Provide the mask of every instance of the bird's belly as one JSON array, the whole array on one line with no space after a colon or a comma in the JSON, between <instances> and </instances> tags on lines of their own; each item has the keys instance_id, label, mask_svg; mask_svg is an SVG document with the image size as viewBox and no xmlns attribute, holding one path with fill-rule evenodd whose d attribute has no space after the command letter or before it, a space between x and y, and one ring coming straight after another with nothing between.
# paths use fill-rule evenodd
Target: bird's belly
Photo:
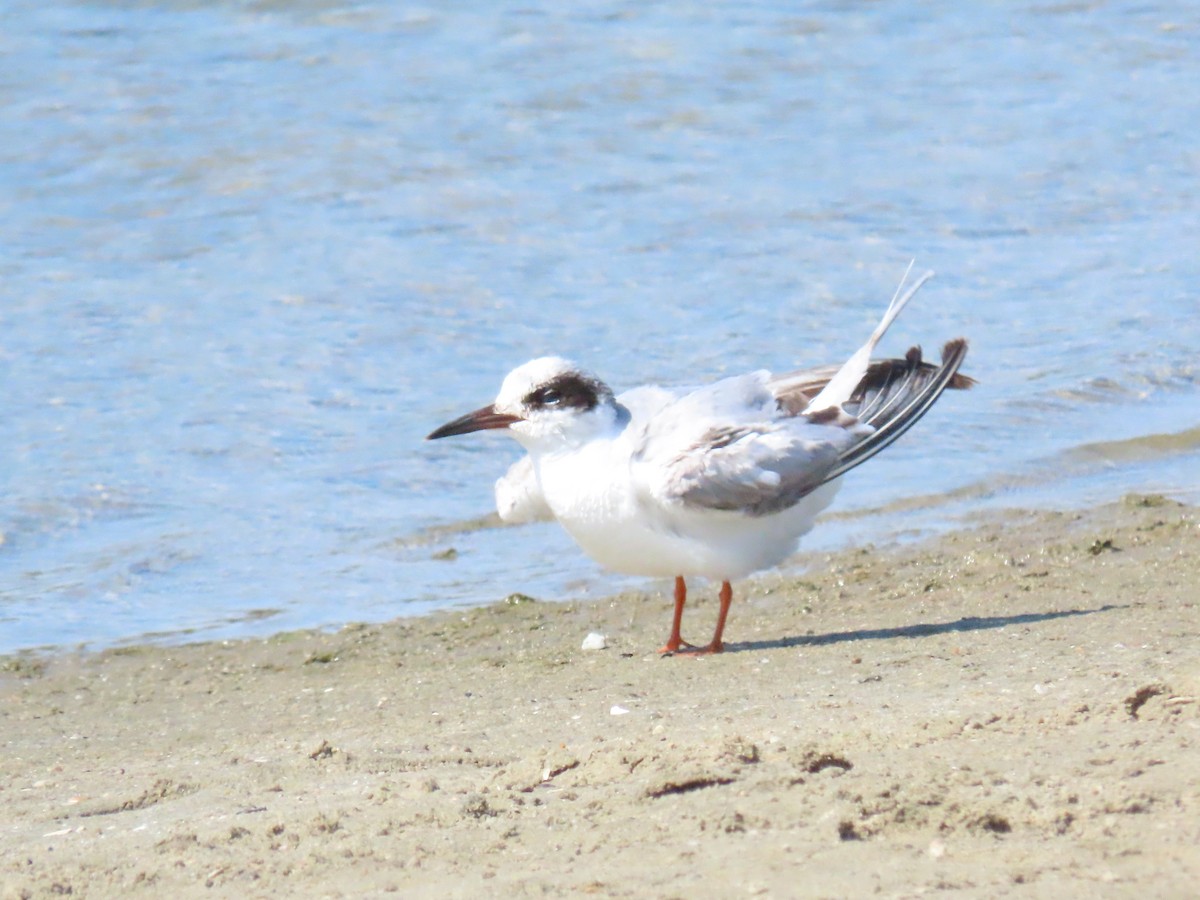
<instances>
[{"instance_id":1,"label":"bird's belly","mask_svg":"<svg viewBox=\"0 0 1200 900\"><path fill-rule=\"evenodd\" d=\"M794 507L769 516L751 517L731 512L684 509L647 509L631 503L592 510L592 514L555 511L558 519L589 557L615 571L652 577L697 576L728 581L777 564L795 551L799 539L811 529L815 516L831 502L837 482L821 487Z\"/></svg>"},{"instance_id":2,"label":"bird's belly","mask_svg":"<svg viewBox=\"0 0 1200 900\"><path fill-rule=\"evenodd\" d=\"M570 535L589 556L601 565L618 572L654 577L672 577L683 574L702 574L697 570L704 549L685 537L645 527L641 522L626 520L601 523L576 520L560 520Z\"/></svg>"}]
</instances>

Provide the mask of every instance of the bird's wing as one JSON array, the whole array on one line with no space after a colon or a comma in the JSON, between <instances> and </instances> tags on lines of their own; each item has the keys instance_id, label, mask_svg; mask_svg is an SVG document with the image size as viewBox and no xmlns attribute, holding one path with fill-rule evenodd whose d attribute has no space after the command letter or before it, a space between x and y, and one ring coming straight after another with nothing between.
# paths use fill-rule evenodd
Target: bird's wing
<instances>
[{"instance_id":1,"label":"bird's wing","mask_svg":"<svg viewBox=\"0 0 1200 900\"><path fill-rule=\"evenodd\" d=\"M654 416L640 423L636 417L631 424L635 429L631 458L631 477L642 496L661 504L763 515L787 508L825 480L825 475L838 465L842 453L862 430L851 417L837 422L824 415L818 423L805 416L781 416L776 398L769 388L769 373L760 372L721 381L690 393L659 409Z\"/></svg>"},{"instance_id":2,"label":"bird's wing","mask_svg":"<svg viewBox=\"0 0 1200 900\"><path fill-rule=\"evenodd\" d=\"M776 398L782 414L795 415L808 409L814 397L822 391L840 368L837 364L773 375L768 385ZM888 358L870 360L866 373L843 406L848 413L862 419L860 410L865 399L876 396L882 386L895 383L897 372L902 371L910 375L921 373L929 376L939 368L937 364L919 361L915 370L912 364L912 353L920 348L913 348L904 359ZM974 379L956 371L945 386L949 389L968 389L976 383Z\"/></svg>"},{"instance_id":3,"label":"bird's wing","mask_svg":"<svg viewBox=\"0 0 1200 900\"><path fill-rule=\"evenodd\" d=\"M884 360L871 364L842 404L792 414L775 394L776 380L764 373L726 381L680 398L643 425L632 457L631 474L638 489L661 504L740 512L754 516L770 514L788 508L819 486L834 479L875 455L913 426L948 387L967 388L975 382L957 372L967 353L966 341L959 339L944 345L941 365L926 364L915 346L903 360ZM715 391L727 401L732 395L742 398L739 403L712 404L710 394Z\"/></svg>"},{"instance_id":4,"label":"bird's wing","mask_svg":"<svg viewBox=\"0 0 1200 900\"><path fill-rule=\"evenodd\" d=\"M737 512L753 516L766 515L788 508L828 479L828 475L838 464L844 447L851 440L848 430L838 425L810 425L766 424L759 426L715 426L700 435L697 441L642 481L659 501L680 503L688 507Z\"/></svg>"},{"instance_id":5,"label":"bird's wing","mask_svg":"<svg viewBox=\"0 0 1200 900\"><path fill-rule=\"evenodd\" d=\"M827 479L836 478L880 452L908 430L926 413L947 388L965 389L975 384L974 380L957 372L967 354L967 340L960 338L948 342L943 346L940 366L933 366L923 362L920 347L911 348L904 360L888 360L863 379L848 403L838 408L842 414L852 413L863 425L868 426L867 433L843 451L836 467L827 475ZM819 412L806 415L820 416Z\"/></svg>"}]
</instances>

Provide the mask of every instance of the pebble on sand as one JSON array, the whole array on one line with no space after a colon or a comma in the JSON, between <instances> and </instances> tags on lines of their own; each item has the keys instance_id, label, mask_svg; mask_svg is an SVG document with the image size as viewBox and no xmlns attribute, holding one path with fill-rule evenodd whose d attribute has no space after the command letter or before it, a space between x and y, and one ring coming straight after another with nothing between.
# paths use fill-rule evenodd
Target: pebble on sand
<instances>
[{"instance_id":1,"label":"pebble on sand","mask_svg":"<svg viewBox=\"0 0 1200 900\"><path fill-rule=\"evenodd\" d=\"M606 649L607 645L607 639L605 635L597 632L591 632L585 638L582 643L581 650L599 650Z\"/></svg>"}]
</instances>

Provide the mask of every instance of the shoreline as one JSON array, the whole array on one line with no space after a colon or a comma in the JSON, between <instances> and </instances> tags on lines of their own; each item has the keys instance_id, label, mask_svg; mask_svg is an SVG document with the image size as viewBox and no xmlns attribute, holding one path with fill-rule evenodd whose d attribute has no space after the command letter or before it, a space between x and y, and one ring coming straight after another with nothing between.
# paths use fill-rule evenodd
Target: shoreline
<instances>
[{"instance_id":1,"label":"shoreline","mask_svg":"<svg viewBox=\"0 0 1200 900\"><path fill-rule=\"evenodd\" d=\"M670 599L660 592L623 594L603 600L502 603L371 624L233 640L0 656L0 721L8 762L0 778L0 897L133 894L322 895L402 894L680 897L701 888L709 895L813 896L908 895L949 887L966 896L1187 894L1200 879L1200 576L1198 510L1160 497L1130 496L1119 502L1071 513L1008 514L980 527L912 544L821 554L799 575L767 575L736 585L725 654L709 658L660 658L655 652L669 625ZM704 590L688 608L684 635L708 634L717 602ZM607 634L608 649L583 652L580 641L592 630Z\"/></svg>"},{"instance_id":2,"label":"shoreline","mask_svg":"<svg viewBox=\"0 0 1200 900\"><path fill-rule=\"evenodd\" d=\"M1060 497L1058 506L1022 505L1020 491L1034 486L1033 476L990 483L976 481L945 494L908 496L879 507L833 507L821 513L814 531L802 538L800 549L777 567L752 574L744 582L774 578L802 580L807 569L823 567L828 559L866 547L887 554L910 546L934 543L946 536L1041 512L1071 514L1122 502L1124 496L1144 496L1139 492L1103 495L1098 498ZM392 617L271 624L277 615L285 618L292 612L286 607L249 607L220 621L165 630L159 629L59 644L42 643L7 649L0 644L0 677L5 666L18 668L65 655L83 656L146 646L167 648L194 644L265 640L282 633L327 632L363 625L381 625L401 620L464 612L503 602L499 591L489 600L461 600L451 605L406 612L403 604L394 608ZM511 593L537 592L535 599L547 603L603 601L607 596L664 590L671 580L605 573L589 560L593 574L557 578L560 583L545 595L528 584ZM455 560L458 550L452 539L482 529L511 528L493 512L456 522L429 526L390 542L400 548L428 547L431 558ZM1006 504L953 510L962 500L1016 491ZM1200 501L1196 491L1174 487L1152 495L1193 507ZM564 539L581 560L588 559L564 535ZM255 622L268 623L266 630L244 629ZM1189 436L1200 428L1181 433ZM582 595L572 600L571 592Z\"/></svg>"}]
</instances>

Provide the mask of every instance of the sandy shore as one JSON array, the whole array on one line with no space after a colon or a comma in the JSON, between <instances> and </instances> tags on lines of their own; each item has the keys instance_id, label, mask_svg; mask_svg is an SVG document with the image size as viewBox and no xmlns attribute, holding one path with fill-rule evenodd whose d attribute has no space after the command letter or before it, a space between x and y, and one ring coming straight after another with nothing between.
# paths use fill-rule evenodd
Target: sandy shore
<instances>
[{"instance_id":1,"label":"sandy shore","mask_svg":"<svg viewBox=\"0 0 1200 900\"><path fill-rule=\"evenodd\" d=\"M292 633L261 641L125 649L49 660L1 659L0 896L401 896L904 897L939 891L970 897L1194 897L1200 881L1200 532L1197 510L1157 498L1133 497L1086 513L1019 515L921 546L814 558L801 578L770 577L740 586L727 634L731 652L712 658L660 658L655 652L669 625L668 587L586 604L527 602L325 633ZM716 602L700 597L685 620L685 635L707 639ZM608 635L607 650L579 649L590 630Z\"/></svg>"}]
</instances>

